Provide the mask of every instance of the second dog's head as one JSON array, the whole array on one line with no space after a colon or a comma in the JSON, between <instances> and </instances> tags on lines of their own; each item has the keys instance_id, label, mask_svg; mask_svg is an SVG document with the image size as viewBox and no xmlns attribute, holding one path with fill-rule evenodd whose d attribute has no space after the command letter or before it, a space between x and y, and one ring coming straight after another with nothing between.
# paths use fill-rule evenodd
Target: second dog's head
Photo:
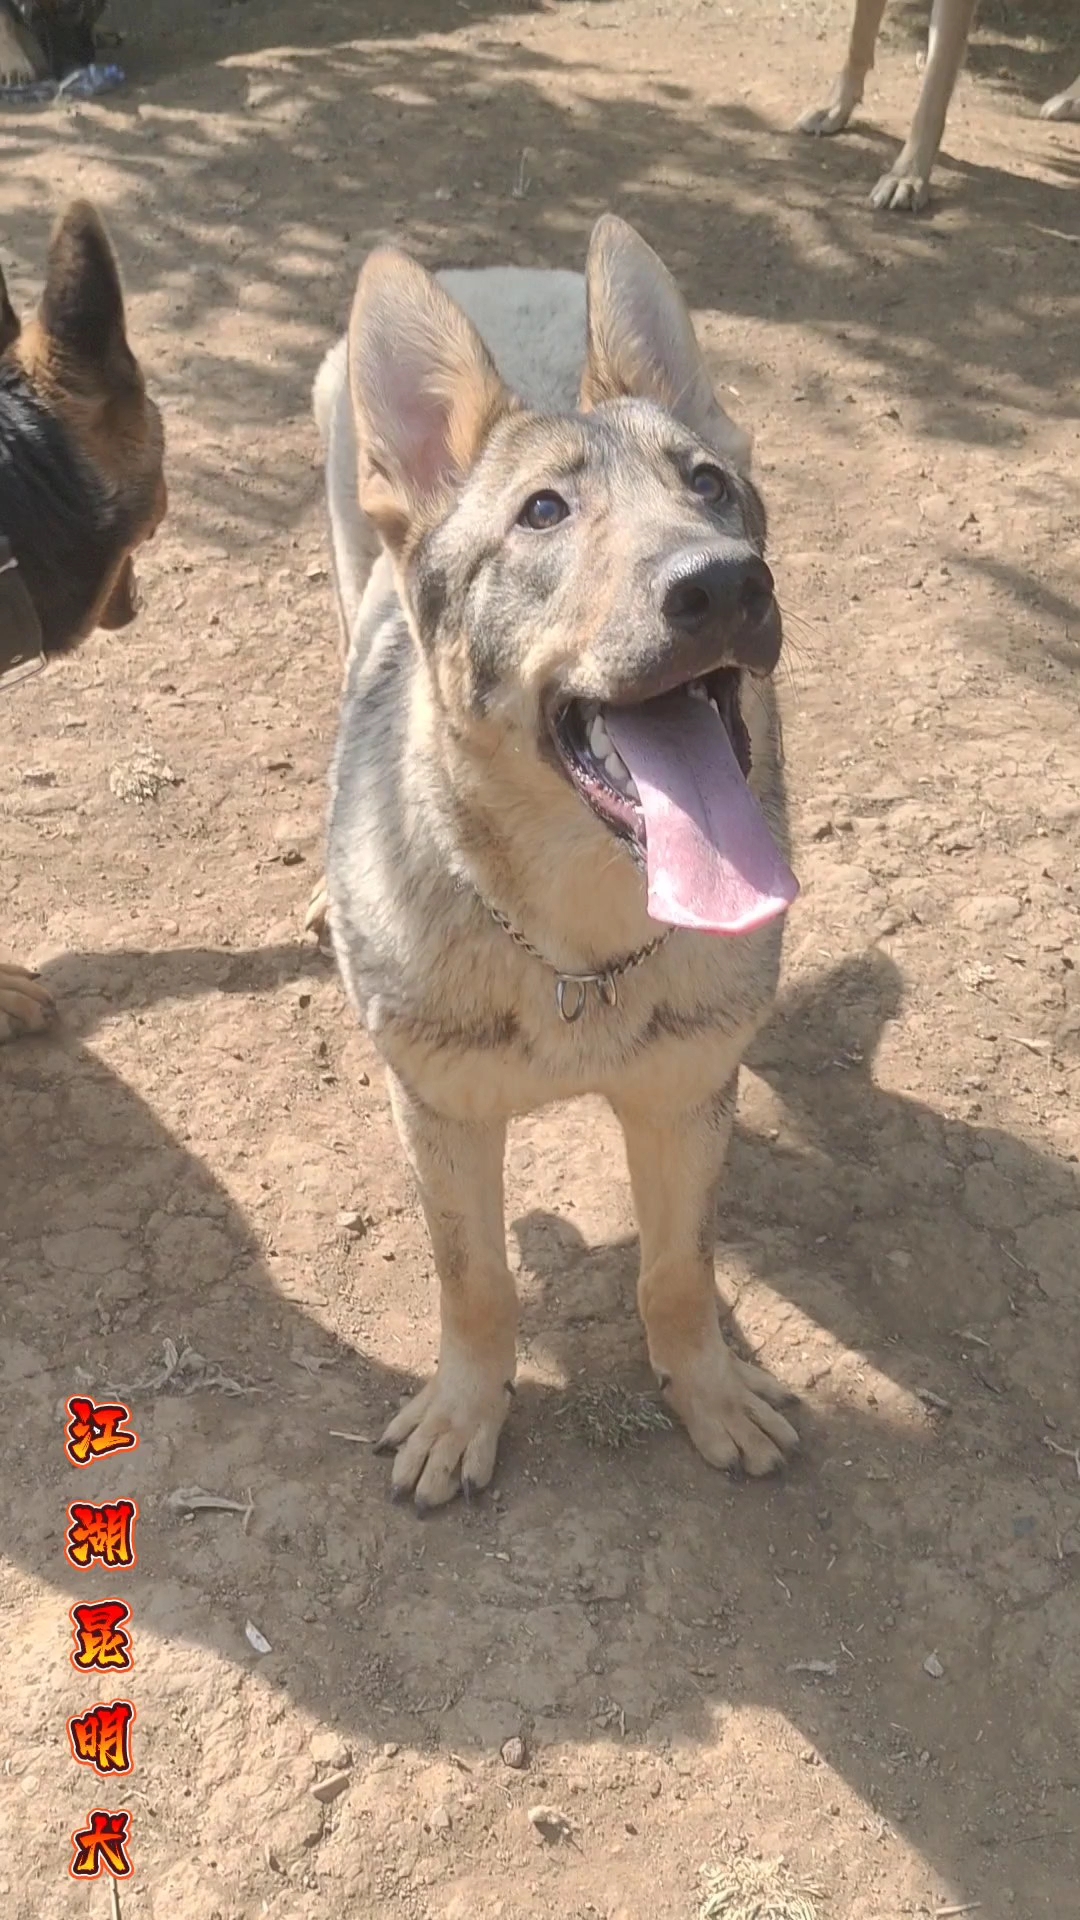
<instances>
[{"instance_id":1,"label":"second dog's head","mask_svg":"<svg viewBox=\"0 0 1080 1920\"><path fill-rule=\"evenodd\" d=\"M11 305L0 274L0 526L36 616L45 653L63 652L98 626L114 630L129 624L137 611L133 554L154 533L166 510L163 427L127 338L124 305L116 259L100 216L88 202L74 202L55 226L49 249L44 290L36 314L23 326Z\"/></svg>"}]
</instances>

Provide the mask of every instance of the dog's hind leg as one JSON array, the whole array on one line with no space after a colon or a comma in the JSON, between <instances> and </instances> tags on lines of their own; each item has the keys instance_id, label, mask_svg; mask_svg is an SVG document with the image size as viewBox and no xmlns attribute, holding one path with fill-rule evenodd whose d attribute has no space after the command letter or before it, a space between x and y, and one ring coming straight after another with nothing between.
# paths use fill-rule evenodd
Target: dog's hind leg
<instances>
[{"instance_id":1,"label":"dog's hind leg","mask_svg":"<svg viewBox=\"0 0 1080 1920\"><path fill-rule=\"evenodd\" d=\"M0 1043L28 1033L40 1032L48 1025L55 1013L55 1002L33 972L13 964L0 961Z\"/></svg>"},{"instance_id":2,"label":"dog's hind leg","mask_svg":"<svg viewBox=\"0 0 1080 1920\"><path fill-rule=\"evenodd\" d=\"M715 1202L731 1132L737 1083L735 1074L724 1089L703 1107L674 1115L616 1108L624 1131L641 1247L638 1301L646 1331L650 1361L666 1401L681 1417L697 1450L717 1468L741 1467L754 1476L781 1466L784 1455L798 1447L798 1435L776 1408L792 1396L768 1373L733 1356L720 1331L714 1269Z\"/></svg>"},{"instance_id":3,"label":"dog's hind leg","mask_svg":"<svg viewBox=\"0 0 1080 1920\"><path fill-rule=\"evenodd\" d=\"M390 1072L390 1094L398 1132L416 1178L440 1281L441 1315L440 1353L435 1377L398 1412L381 1437L378 1450L396 1450L391 1491L398 1500L411 1494L420 1513L447 1503L460 1490L467 1494L488 1486L494 1470L498 1440L514 1389L518 1302L506 1258L503 1207L504 1123L464 1124L442 1118L416 1100Z\"/></svg>"},{"instance_id":4,"label":"dog's hind leg","mask_svg":"<svg viewBox=\"0 0 1080 1920\"><path fill-rule=\"evenodd\" d=\"M806 110L796 122L797 129L812 135L833 135L845 128L855 108L862 100L866 74L873 68L875 47L887 0L857 0L846 61L835 81L828 99L822 107Z\"/></svg>"},{"instance_id":5,"label":"dog's hind leg","mask_svg":"<svg viewBox=\"0 0 1080 1920\"><path fill-rule=\"evenodd\" d=\"M1071 120L1080 121L1080 75L1070 86L1060 93L1047 100L1040 109L1041 118L1060 121Z\"/></svg>"},{"instance_id":6,"label":"dog's hind leg","mask_svg":"<svg viewBox=\"0 0 1080 1920\"><path fill-rule=\"evenodd\" d=\"M976 0L933 0L926 70L908 138L892 168L880 179L870 195L871 204L878 209L920 211L928 202L930 177L943 134L948 109L966 47Z\"/></svg>"}]
</instances>

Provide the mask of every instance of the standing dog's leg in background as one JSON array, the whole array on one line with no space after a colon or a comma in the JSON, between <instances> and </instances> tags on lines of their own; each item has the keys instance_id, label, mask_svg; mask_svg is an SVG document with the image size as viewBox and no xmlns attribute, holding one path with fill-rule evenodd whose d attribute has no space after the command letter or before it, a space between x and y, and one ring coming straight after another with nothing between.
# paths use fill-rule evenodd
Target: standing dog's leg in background
<instances>
[{"instance_id":1,"label":"standing dog's leg in background","mask_svg":"<svg viewBox=\"0 0 1080 1920\"><path fill-rule=\"evenodd\" d=\"M836 79L828 100L823 107L807 110L796 123L797 129L812 135L833 135L845 128L854 109L862 101L865 76L873 68L876 42L887 0L857 0L846 62Z\"/></svg>"},{"instance_id":2,"label":"standing dog's leg in background","mask_svg":"<svg viewBox=\"0 0 1080 1920\"><path fill-rule=\"evenodd\" d=\"M948 109L966 47L976 0L934 0L930 25L926 68L923 83L908 139L890 171L878 182L869 199L875 208L918 211L926 205L929 195L929 180L943 134Z\"/></svg>"},{"instance_id":3,"label":"standing dog's leg in background","mask_svg":"<svg viewBox=\"0 0 1080 1920\"><path fill-rule=\"evenodd\" d=\"M720 1331L714 1268L715 1206L731 1132L737 1088L737 1072L711 1101L690 1112L667 1114L650 1108L616 1109L623 1128L640 1239L639 1307L646 1330L650 1361L666 1400L682 1419L697 1450L714 1466L726 1468L741 1464L749 1474L761 1475L781 1466L784 1454L798 1447L798 1435L775 1407L792 1397L769 1373L735 1358Z\"/></svg>"},{"instance_id":4,"label":"standing dog's leg in background","mask_svg":"<svg viewBox=\"0 0 1080 1920\"><path fill-rule=\"evenodd\" d=\"M1060 93L1047 100L1040 110L1041 118L1063 121L1068 120L1080 121L1080 75L1070 86Z\"/></svg>"},{"instance_id":5,"label":"standing dog's leg in background","mask_svg":"<svg viewBox=\"0 0 1080 1920\"><path fill-rule=\"evenodd\" d=\"M46 71L46 63L40 49L36 45L32 37L10 12L4 0L0 0L0 87L27 85L43 77Z\"/></svg>"},{"instance_id":6,"label":"standing dog's leg in background","mask_svg":"<svg viewBox=\"0 0 1080 1920\"><path fill-rule=\"evenodd\" d=\"M436 1375L391 1421L379 1443L380 1450L396 1449L391 1488L398 1499L412 1492L420 1512L444 1504L461 1489L467 1492L487 1487L494 1470L498 1440L513 1392L518 1308L515 1285L506 1260L503 1183L506 1130L503 1121L469 1124L445 1119L414 1099L392 1072L389 1076L394 1119L418 1186L440 1282L440 1351Z\"/></svg>"}]
</instances>

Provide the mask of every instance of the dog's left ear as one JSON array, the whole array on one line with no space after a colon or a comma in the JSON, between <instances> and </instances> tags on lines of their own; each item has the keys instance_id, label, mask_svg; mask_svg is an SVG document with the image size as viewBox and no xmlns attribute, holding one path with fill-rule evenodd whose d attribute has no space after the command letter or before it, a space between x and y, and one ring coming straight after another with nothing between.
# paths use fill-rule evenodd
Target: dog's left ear
<instances>
[{"instance_id":1,"label":"dog's left ear","mask_svg":"<svg viewBox=\"0 0 1080 1920\"><path fill-rule=\"evenodd\" d=\"M49 249L45 289L38 310L40 326L62 367L73 374L87 373L112 385L139 384L138 366L127 342L124 306L118 267L105 226L95 208L87 201L71 203L55 226Z\"/></svg>"},{"instance_id":2,"label":"dog's left ear","mask_svg":"<svg viewBox=\"0 0 1080 1920\"><path fill-rule=\"evenodd\" d=\"M749 470L753 440L720 407L684 300L665 265L633 228L609 213L596 223L591 237L586 266L587 309L587 356L581 390L581 406L586 410L621 397L655 400L745 473Z\"/></svg>"}]
</instances>

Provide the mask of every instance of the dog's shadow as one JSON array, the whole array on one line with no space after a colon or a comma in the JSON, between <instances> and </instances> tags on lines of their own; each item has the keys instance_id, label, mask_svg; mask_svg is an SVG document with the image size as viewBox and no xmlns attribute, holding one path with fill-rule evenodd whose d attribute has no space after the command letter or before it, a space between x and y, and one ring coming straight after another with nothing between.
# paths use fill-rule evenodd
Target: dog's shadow
<instances>
[{"instance_id":1,"label":"dog's shadow","mask_svg":"<svg viewBox=\"0 0 1080 1920\"><path fill-rule=\"evenodd\" d=\"M523 1390L505 1436L498 1496L423 1525L387 1501L387 1466L365 1445L415 1376L408 1320L432 1307L416 1278L427 1256L415 1209L386 1194L382 1225L304 1233L324 1199L274 1145L287 1135L315 1153L317 1091L298 1089L296 1039L279 1044L301 1000L316 1081L354 1044L324 966L288 950L68 957L49 973L68 993L64 1031L1 1056L3 1381L20 1414L6 1537L8 1557L54 1592L57 1620L89 1587L64 1559L65 1502L87 1491L62 1460L62 1402L72 1391L144 1384L188 1349L187 1371L132 1394L141 1452L94 1468L95 1498L130 1489L141 1499L139 1565L123 1578L140 1633L140 1712L148 1720L210 1660L216 1676L259 1668L218 1727L239 1771L282 1709L334 1722L354 1747L360 1780L380 1745L469 1754L524 1725L542 1752L565 1740L609 1740L615 1710L626 1750L678 1755L716 1737L716 1712L752 1702L786 1718L858 1795L947 1875L970 1873L970 1845L956 1837L1010 1789L1036 1685L1043 1701L1042 1740L1063 1761L1040 1804L1046 1830L1060 1827L1074 1712L1063 1591L1070 1462L1042 1451L1044 1411L1063 1421L1068 1315L1015 1263L1024 1229L965 1225L964 1207L1007 1205L985 1170L1006 1181L1024 1218L1078 1221L1072 1176L1006 1134L957 1122L873 1083L873 1049L899 998L897 970L879 955L834 970L791 995L756 1050L721 1231L745 1280L736 1313L751 1337L764 1300L786 1307L776 1371L825 1342L831 1357L798 1413L808 1457L776 1484L739 1487L698 1461L681 1434L647 1431L623 1451L593 1443L573 1416L582 1377L651 1395L633 1303L633 1242L586 1250L567 1223L534 1211L514 1225L522 1257L526 1341L548 1378ZM225 1082L231 996L259 997L267 1063L283 1060L245 1134L260 1141L254 1163L227 1125L245 1073ZM160 1103L181 1120L170 1127L109 1066L119 1024L148 1045L139 1080L155 1084L148 1008L172 999ZM989 1732L968 1781L934 1791L934 1756L951 1750L957 1692ZM988 1831L989 1870L970 1891L988 1920L1013 1920L1001 1892L1004 1836ZM380 1087L350 1087L357 1142L392 1143ZM176 1497L192 1485L254 1504L248 1522L225 1510L185 1518ZM342 1846L363 1857L363 1787L335 1815ZM61 1764L63 1725L36 1728L26 1763ZM1044 1882L1068 1905L1068 1848L1044 1848ZM147 1742L139 1759L145 1793L171 1764L168 1741ZM404 1320L379 1320L378 1354L367 1330L374 1300L401 1288ZM921 1664L936 1648L949 1683L935 1690ZM835 1681L792 1670L808 1658L835 1664ZM921 1386L952 1406L951 1416L912 1397ZM13 1655L12 1686L36 1684ZM253 1652L247 1620L274 1650ZM228 1193L207 1162L230 1166Z\"/></svg>"}]
</instances>

